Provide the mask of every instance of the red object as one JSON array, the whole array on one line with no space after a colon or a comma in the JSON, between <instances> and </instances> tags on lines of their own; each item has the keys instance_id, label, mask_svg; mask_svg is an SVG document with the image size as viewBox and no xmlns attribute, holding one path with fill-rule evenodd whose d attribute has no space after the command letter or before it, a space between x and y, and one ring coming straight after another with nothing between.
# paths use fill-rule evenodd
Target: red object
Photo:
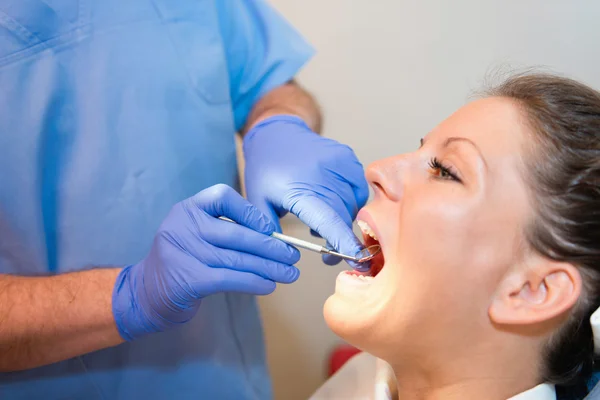
<instances>
[{"instance_id":1,"label":"red object","mask_svg":"<svg viewBox=\"0 0 600 400\"><path fill-rule=\"evenodd\" d=\"M328 377L330 377L336 372L352 357L362 351L352 346L345 344L336 347L332 352L330 356L329 361Z\"/></svg>"}]
</instances>

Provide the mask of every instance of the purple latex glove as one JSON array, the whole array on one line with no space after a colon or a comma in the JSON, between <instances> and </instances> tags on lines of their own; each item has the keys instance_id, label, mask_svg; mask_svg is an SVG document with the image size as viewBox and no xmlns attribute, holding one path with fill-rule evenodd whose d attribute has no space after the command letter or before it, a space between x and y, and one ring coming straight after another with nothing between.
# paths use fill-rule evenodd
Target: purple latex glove
<instances>
[{"instance_id":1,"label":"purple latex glove","mask_svg":"<svg viewBox=\"0 0 600 400\"><path fill-rule=\"evenodd\" d=\"M124 268L117 279L113 293L113 312L119 332L124 339L132 340L149 333L163 331L173 326L190 320L195 314L202 298L220 292L238 292L259 295L273 293L277 282L286 283L294 282L299 277L299 270L293 266L301 257L297 249L269 236L277 228L268 218L231 188L224 185L216 185L201 192L194 196L175 205L160 227L147 258L136 264ZM218 216L226 216L239 224L234 224L220 220Z\"/></svg>"},{"instance_id":2,"label":"purple latex glove","mask_svg":"<svg viewBox=\"0 0 600 400\"><path fill-rule=\"evenodd\" d=\"M297 116L279 115L264 120L253 127L244 137L245 171L245 182L248 199L278 224L278 219L289 211L324 238L336 251L353 256L362 249L362 245L352 231L352 223L359 209L366 203L369 193L363 168L351 148L336 141L319 136L315 133ZM332 265L339 263L338 258L325 255L323 259L325 263Z\"/></svg>"}]
</instances>

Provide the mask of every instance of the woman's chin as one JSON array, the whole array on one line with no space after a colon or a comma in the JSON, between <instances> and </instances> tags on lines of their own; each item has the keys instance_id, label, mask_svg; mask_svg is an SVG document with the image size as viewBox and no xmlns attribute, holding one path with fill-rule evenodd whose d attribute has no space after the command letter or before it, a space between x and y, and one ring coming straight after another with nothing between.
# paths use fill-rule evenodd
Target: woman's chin
<instances>
[{"instance_id":1,"label":"woman's chin","mask_svg":"<svg viewBox=\"0 0 600 400\"><path fill-rule=\"evenodd\" d=\"M385 325L384 316L390 304L393 304L395 290L394 286L389 284L390 280L384 269L380 274L374 277L361 275L355 271L345 271L339 274L336 280L335 293L328 298L324 306L324 316L327 324L333 332L351 344L364 350L368 350L379 339L380 330L376 328Z\"/></svg>"},{"instance_id":2,"label":"woman's chin","mask_svg":"<svg viewBox=\"0 0 600 400\"><path fill-rule=\"evenodd\" d=\"M370 342L375 340L373 333L375 324L373 322L375 316L363 309L357 307L342 296L338 294L334 294L329 297L325 303L323 312L326 323L333 332L350 344L363 350L368 351Z\"/></svg>"}]
</instances>

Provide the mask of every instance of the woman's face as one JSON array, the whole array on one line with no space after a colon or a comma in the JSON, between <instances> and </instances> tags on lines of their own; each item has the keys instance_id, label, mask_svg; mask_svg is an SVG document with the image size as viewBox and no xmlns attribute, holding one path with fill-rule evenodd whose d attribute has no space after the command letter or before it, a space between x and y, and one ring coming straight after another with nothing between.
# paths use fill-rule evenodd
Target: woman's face
<instances>
[{"instance_id":1,"label":"woman's face","mask_svg":"<svg viewBox=\"0 0 600 400\"><path fill-rule=\"evenodd\" d=\"M488 308L498 284L510 268L518 267L523 260L523 230L532 214L523 177L522 145L528 134L517 107L512 101L502 98L486 98L466 105L428 134L417 151L378 161L368 166L367 177L375 193L374 200L357 215L361 227L368 225L379 241L385 261L381 270L374 278L360 278L347 271L338 276L335 292L326 302L324 311L327 323L335 333L354 345L389 361L415 356L435 353L454 352L483 338L493 328L488 316ZM377 272L384 260L374 261L372 271ZM365 234L366 243L375 242Z\"/></svg>"}]
</instances>

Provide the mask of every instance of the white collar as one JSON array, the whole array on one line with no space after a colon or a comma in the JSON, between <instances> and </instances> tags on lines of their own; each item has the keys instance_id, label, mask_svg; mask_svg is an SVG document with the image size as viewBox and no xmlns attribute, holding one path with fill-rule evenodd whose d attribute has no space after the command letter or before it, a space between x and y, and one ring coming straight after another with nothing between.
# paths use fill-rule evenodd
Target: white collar
<instances>
[{"instance_id":1,"label":"white collar","mask_svg":"<svg viewBox=\"0 0 600 400\"><path fill-rule=\"evenodd\" d=\"M510 398L509 400L556 400L556 393L554 385L546 383L544 383Z\"/></svg>"}]
</instances>

